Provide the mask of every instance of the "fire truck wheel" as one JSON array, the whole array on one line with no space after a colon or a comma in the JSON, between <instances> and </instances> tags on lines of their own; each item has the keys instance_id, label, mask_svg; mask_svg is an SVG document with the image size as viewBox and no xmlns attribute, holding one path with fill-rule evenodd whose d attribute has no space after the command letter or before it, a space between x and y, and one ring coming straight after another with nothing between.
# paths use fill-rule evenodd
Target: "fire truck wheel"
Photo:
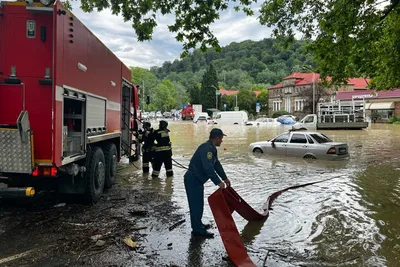
<instances>
[{"instance_id":1,"label":"fire truck wheel","mask_svg":"<svg viewBox=\"0 0 400 267\"><path fill-rule=\"evenodd\" d=\"M101 148L97 147L93 147L90 159L89 166L86 173L87 184L86 191L86 197L89 202L95 203L99 200L102 194L104 189L105 177L105 160L103 152Z\"/></svg>"},{"instance_id":2,"label":"fire truck wheel","mask_svg":"<svg viewBox=\"0 0 400 267\"><path fill-rule=\"evenodd\" d=\"M116 178L117 162L117 157L118 157L117 153L117 149L115 145L116 144L110 143L104 148L105 160L105 186L104 184L105 189L110 189L115 182Z\"/></svg>"}]
</instances>

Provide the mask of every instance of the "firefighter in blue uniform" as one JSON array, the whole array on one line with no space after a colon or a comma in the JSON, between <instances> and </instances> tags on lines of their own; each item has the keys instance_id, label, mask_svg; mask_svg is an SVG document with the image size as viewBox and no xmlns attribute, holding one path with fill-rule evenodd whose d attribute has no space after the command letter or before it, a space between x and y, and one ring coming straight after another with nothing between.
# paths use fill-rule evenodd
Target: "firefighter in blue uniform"
<instances>
[{"instance_id":1,"label":"firefighter in blue uniform","mask_svg":"<svg viewBox=\"0 0 400 267\"><path fill-rule=\"evenodd\" d=\"M220 162L218 160L216 147L220 146L222 142L223 136L227 136L219 128L213 128L210 133L209 140L198 147L190 162L188 171L184 174L184 180L185 188L189 204L192 231L192 235L197 236L202 236L208 238L212 238L214 234L206 230L211 227L202 223L203 210L204 204L204 185L208 180L210 178L214 184L218 186L222 189L224 189L225 185L229 187L231 185Z\"/></svg>"},{"instance_id":2,"label":"firefighter in blue uniform","mask_svg":"<svg viewBox=\"0 0 400 267\"><path fill-rule=\"evenodd\" d=\"M151 123L149 122L144 122L143 125L144 130L140 132L138 138L141 143L143 142L142 151L143 149L142 162L142 170L144 174L145 174L149 173L149 169L153 151L152 152L153 146L153 141L152 136L154 131L151 127Z\"/></svg>"},{"instance_id":3,"label":"firefighter in blue uniform","mask_svg":"<svg viewBox=\"0 0 400 267\"><path fill-rule=\"evenodd\" d=\"M163 163L165 167L167 177L173 176L172 163L172 151L170 139L169 134L170 130L166 128L168 127L168 121L161 120L159 123L159 129L154 132L153 137L155 146L154 147L154 157L152 177L156 179L159 175Z\"/></svg>"}]
</instances>

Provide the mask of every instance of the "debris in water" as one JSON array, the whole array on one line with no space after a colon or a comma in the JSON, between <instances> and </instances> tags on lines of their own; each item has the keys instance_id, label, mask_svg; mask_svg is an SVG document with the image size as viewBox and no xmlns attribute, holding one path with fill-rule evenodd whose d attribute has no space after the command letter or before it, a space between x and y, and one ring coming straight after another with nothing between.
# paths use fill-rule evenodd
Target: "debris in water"
<instances>
[{"instance_id":1,"label":"debris in water","mask_svg":"<svg viewBox=\"0 0 400 267\"><path fill-rule=\"evenodd\" d=\"M105 245L106 242L102 240L98 240L96 243L96 246L100 247Z\"/></svg>"},{"instance_id":2,"label":"debris in water","mask_svg":"<svg viewBox=\"0 0 400 267\"><path fill-rule=\"evenodd\" d=\"M183 219L181 220L169 227L169 231L171 231L177 227L185 222L185 219Z\"/></svg>"},{"instance_id":3,"label":"debris in water","mask_svg":"<svg viewBox=\"0 0 400 267\"><path fill-rule=\"evenodd\" d=\"M137 244L138 243L134 242L130 236L128 236L123 239L123 240L125 244L132 248L136 248Z\"/></svg>"}]
</instances>

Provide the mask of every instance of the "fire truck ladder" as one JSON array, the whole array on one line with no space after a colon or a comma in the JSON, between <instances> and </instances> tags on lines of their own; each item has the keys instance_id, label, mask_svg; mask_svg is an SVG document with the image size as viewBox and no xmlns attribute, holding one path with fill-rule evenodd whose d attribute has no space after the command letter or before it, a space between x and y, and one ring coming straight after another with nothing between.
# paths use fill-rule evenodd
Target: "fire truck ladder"
<instances>
[{"instance_id":1,"label":"fire truck ladder","mask_svg":"<svg viewBox=\"0 0 400 267\"><path fill-rule=\"evenodd\" d=\"M131 162L135 161L139 158L140 152L140 147L138 142L137 137L138 126L136 120L134 122L133 128L131 128L131 117L136 118L135 113L131 113L129 109L126 106L122 105L122 130L127 129L129 129L129 135L122 138L121 137L121 142L122 148L125 153L129 158L130 163ZM125 101L130 98L126 97L123 97L123 101Z\"/></svg>"}]
</instances>

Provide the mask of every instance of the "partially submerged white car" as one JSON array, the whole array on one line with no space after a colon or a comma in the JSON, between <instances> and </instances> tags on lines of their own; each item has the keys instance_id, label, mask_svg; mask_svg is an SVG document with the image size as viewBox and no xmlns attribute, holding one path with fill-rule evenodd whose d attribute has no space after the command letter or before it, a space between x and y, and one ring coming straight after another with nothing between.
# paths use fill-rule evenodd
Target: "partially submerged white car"
<instances>
[{"instance_id":1,"label":"partially submerged white car","mask_svg":"<svg viewBox=\"0 0 400 267\"><path fill-rule=\"evenodd\" d=\"M248 121L246 124L246 126L276 126L281 124L275 119L273 118L259 118L254 121Z\"/></svg>"},{"instance_id":2,"label":"partially submerged white car","mask_svg":"<svg viewBox=\"0 0 400 267\"><path fill-rule=\"evenodd\" d=\"M307 159L314 159L333 160L346 158L349 156L348 145L344 143L334 142L322 133L314 132L306 132L288 131L268 141L264 141L252 143L249 146L249 152L265 154L269 155L286 156L301 157Z\"/></svg>"}]
</instances>

